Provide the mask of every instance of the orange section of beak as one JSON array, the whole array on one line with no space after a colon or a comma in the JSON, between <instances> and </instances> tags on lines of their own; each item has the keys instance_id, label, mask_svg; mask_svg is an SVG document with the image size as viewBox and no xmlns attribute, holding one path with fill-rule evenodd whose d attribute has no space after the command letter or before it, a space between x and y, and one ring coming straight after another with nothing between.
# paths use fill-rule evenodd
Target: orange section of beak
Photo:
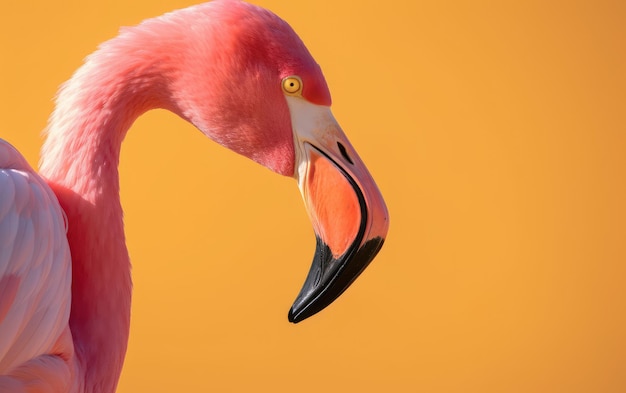
<instances>
[{"instance_id":1,"label":"orange section of beak","mask_svg":"<svg viewBox=\"0 0 626 393\"><path fill-rule=\"evenodd\" d=\"M310 217L316 234L329 248L336 259L344 254L355 240L361 224L361 208L355 191L340 169L329 159L314 149L309 149L309 165L306 176L305 185L305 197Z\"/></svg>"}]
</instances>

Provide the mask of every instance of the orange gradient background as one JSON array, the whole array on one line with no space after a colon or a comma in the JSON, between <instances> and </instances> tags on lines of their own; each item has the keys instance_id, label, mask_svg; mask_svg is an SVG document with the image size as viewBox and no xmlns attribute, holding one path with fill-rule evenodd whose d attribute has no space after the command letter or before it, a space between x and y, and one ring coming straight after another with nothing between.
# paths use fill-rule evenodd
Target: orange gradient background
<instances>
[{"instance_id":1,"label":"orange gradient background","mask_svg":"<svg viewBox=\"0 0 626 393\"><path fill-rule=\"evenodd\" d=\"M626 1L421 2L257 0L259 4L276 12L295 28L323 68L334 98L333 111L380 186L391 213L391 228L383 251L356 283L330 308L297 326L287 323L287 312L309 270L315 239L294 180L279 176L205 139L198 131L170 113L155 110L140 118L131 130L122 150L121 189L135 285L130 345L118 392L559 392L626 392ZM115 1L40 1L6 2L0 14L0 136L10 141L36 166L44 128L56 89L101 42L115 36L118 28L192 3L183 0Z\"/></svg>"}]
</instances>

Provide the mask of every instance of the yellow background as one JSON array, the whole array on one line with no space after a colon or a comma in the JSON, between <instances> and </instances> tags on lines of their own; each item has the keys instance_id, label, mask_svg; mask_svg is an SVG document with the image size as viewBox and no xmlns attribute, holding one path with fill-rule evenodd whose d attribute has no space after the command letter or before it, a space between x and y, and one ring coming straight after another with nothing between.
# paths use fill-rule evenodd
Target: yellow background
<instances>
[{"instance_id":1,"label":"yellow background","mask_svg":"<svg viewBox=\"0 0 626 393\"><path fill-rule=\"evenodd\" d=\"M626 115L626 1L421 2L257 0L291 23L323 68L333 94L335 114L377 181L390 208L391 230L381 254L349 291L326 311L297 326L287 323L286 314L308 271L315 241L294 180L277 175L204 139L199 132L169 113L154 111L138 120L123 146L121 169L122 197L135 286L130 347L118 392L174 392L197 391L244 392L626 392ZM184 1L114 1L7 1L0 13L0 133L36 164L41 137L57 86L68 78L97 44L115 35L118 28L192 3Z\"/></svg>"}]
</instances>

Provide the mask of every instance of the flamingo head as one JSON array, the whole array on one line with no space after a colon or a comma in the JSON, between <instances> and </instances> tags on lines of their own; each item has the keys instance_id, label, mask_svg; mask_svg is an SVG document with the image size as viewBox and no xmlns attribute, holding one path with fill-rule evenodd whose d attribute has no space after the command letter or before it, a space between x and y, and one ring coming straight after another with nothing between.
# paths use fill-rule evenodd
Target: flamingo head
<instances>
[{"instance_id":1,"label":"flamingo head","mask_svg":"<svg viewBox=\"0 0 626 393\"><path fill-rule=\"evenodd\" d=\"M186 41L179 44L187 47L178 60L184 65L180 74L175 76L177 86L171 90L178 114L188 119L210 138L282 175L292 176L297 180L316 235L317 245L312 265L303 287L289 313L290 322L298 322L320 311L341 295L378 253L386 236L388 228L388 213L381 194L364 164L331 113L331 97L322 71L300 39L288 24L267 10L243 2L226 0L207 3L203 18L196 17L203 13L193 12L194 18L185 17ZM207 18L213 20L211 24L205 23Z\"/></svg>"}]
</instances>

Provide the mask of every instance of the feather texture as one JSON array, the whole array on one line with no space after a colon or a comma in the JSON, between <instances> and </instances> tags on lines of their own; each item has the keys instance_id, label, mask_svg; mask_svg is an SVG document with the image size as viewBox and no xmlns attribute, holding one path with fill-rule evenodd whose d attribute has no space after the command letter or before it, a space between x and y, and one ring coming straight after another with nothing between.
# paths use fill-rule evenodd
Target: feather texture
<instances>
[{"instance_id":1,"label":"feather texture","mask_svg":"<svg viewBox=\"0 0 626 393\"><path fill-rule=\"evenodd\" d=\"M6 141L0 140L0 333L0 375L9 374L39 356L51 354L66 329L70 314L71 260L63 212L56 197L44 180L35 173L22 156ZM72 351L71 347L64 349L68 353Z\"/></svg>"}]
</instances>

